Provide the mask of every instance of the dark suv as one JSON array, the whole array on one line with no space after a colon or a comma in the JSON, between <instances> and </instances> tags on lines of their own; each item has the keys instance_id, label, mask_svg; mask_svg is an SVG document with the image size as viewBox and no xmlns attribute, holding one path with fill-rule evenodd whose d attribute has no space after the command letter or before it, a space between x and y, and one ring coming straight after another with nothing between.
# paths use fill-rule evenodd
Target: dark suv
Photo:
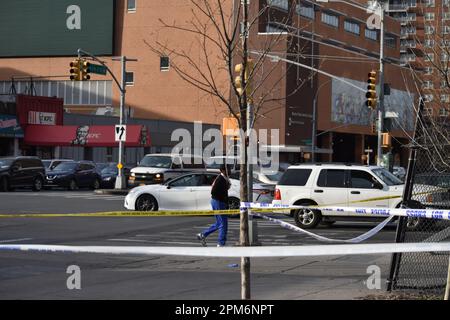
<instances>
[{"instance_id":1,"label":"dark suv","mask_svg":"<svg viewBox=\"0 0 450 320\"><path fill-rule=\"evenodd\" d=\"M45 167L40 159L36 157L21 157L0 158L0 191L6 191L22 187L31 188L35 191L39 191L42 189L45 178Z\"/></svg>"},{"instance_id":2,"label":"dark suv","mask_svg":"<svg viewBox=\"0 0 450 320\"><path fill-rule=\"evenodd\" d=\"M98 189L100 186L101 178L97 171L95 163L88 161L74 161L72 162L64 162L55 167L53 170L47 171L45 187L62 187L67 188L70 190L75 190L81 187L89 187L93 189Z\"/></svg>"}]
</instances>

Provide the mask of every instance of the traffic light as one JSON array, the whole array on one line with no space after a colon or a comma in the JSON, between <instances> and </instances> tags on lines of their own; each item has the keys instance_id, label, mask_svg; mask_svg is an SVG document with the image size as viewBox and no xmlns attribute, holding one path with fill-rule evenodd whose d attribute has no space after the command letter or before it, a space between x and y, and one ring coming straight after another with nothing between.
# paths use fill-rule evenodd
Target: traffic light
<instances>
[{"instance_id":1,"label":"traffic light","mask_svg":"<svg viewBox=\"0 0 450 320\"><path fill-rule=\"evenodd\" d=\"M250 75L253 69L253 61L250 59L248 59L246 65L246 70L244 71L245 87L248 102L252 103L252 96L251 98L252 91L252 87ZM239 95L242 96L244 89L242 78L243 64L237 64L235 67L235 72L239 74L235 79L234 83L236 87L236 89Z\"/></svg>"},{"instance_id":2,"label":"traffic light","mask_svg":"<svg viewBox=\"0 0 450 320\"><path fill-rule=\"evenodd\" d=\"M78 81L81 80L81 75L80 64L81 60L80 59L76 59L70 62L70 80L74 80Z\"/></svg>"},{"instance_id":3,"label":"traffic light","mask_svg":"<svg viewBox=\"0 0 450 320\"><path fill-rule=\"evenodd\" d=\"M368 83L366 95L367 100L366 101L366 106L372 109L376 108L377 99L376 86L376 71L372 70L368 75Z\"/></svg>"},{"instance_id":4,"label":"traffic light","mask_svg":"<svg viewBox=\"0 0 450 320\"><path fill-rule=\"evenodd\" d=\"M81 81L90 80L90 67L89 69L90 64L89 62L85 60L81 60Z\"/></svg>"}]
</instances>

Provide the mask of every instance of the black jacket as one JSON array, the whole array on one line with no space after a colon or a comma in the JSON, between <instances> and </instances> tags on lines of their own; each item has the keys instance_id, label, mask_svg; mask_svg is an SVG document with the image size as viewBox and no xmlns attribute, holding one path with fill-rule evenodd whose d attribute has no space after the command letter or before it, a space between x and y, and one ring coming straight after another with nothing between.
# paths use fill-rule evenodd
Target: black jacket
<instances>
[{"instance_id":1,"label":"black jacket","mask_svg":"<svg viewBox=\"0 0 450 320\"><path fill-rule=\"evenodd\" d=\"M221 175L220 175L214 180L211 191L211 198L225 203L228 203L228 189L230 188L230 184L228 180L226 179Z\"/></svg>"}]
</instances>

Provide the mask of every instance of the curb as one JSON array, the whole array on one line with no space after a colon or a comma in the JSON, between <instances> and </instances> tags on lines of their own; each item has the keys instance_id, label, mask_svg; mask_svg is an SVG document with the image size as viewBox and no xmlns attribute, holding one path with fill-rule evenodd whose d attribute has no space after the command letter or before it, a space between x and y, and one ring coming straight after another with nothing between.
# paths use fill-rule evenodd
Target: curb
<instances>
[{"instance_id":1,"label":"curb","mask_svg":"<svg viewBox=\"0 0 450 320\"><path fill-rule=\"evenodd\" d=\"M102 194L119 195L127 195L129 191L128 189L123 190L109 189L98 189L93 191L95 192L93 193L98 194Z\"/></svg>"}]
</instances>

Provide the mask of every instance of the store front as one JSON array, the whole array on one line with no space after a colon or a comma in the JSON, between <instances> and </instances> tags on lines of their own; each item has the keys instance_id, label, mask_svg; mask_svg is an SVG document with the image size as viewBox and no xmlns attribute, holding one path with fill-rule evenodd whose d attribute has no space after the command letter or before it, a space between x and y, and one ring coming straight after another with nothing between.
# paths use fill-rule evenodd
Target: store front
<instances>
[{"instance_id":1,"label":"store front","mask_svg":"<svg viewBox=\"0 0 450 320\"><path fill-rule=\"evenodd\" d=\"M19 124L17 117L14 115L4 114L0 114L0 157L7 156L16 156L20 154L19 147L19 139L24 138L24 134L23 130Z\"/></svg>"}]
</instances>

